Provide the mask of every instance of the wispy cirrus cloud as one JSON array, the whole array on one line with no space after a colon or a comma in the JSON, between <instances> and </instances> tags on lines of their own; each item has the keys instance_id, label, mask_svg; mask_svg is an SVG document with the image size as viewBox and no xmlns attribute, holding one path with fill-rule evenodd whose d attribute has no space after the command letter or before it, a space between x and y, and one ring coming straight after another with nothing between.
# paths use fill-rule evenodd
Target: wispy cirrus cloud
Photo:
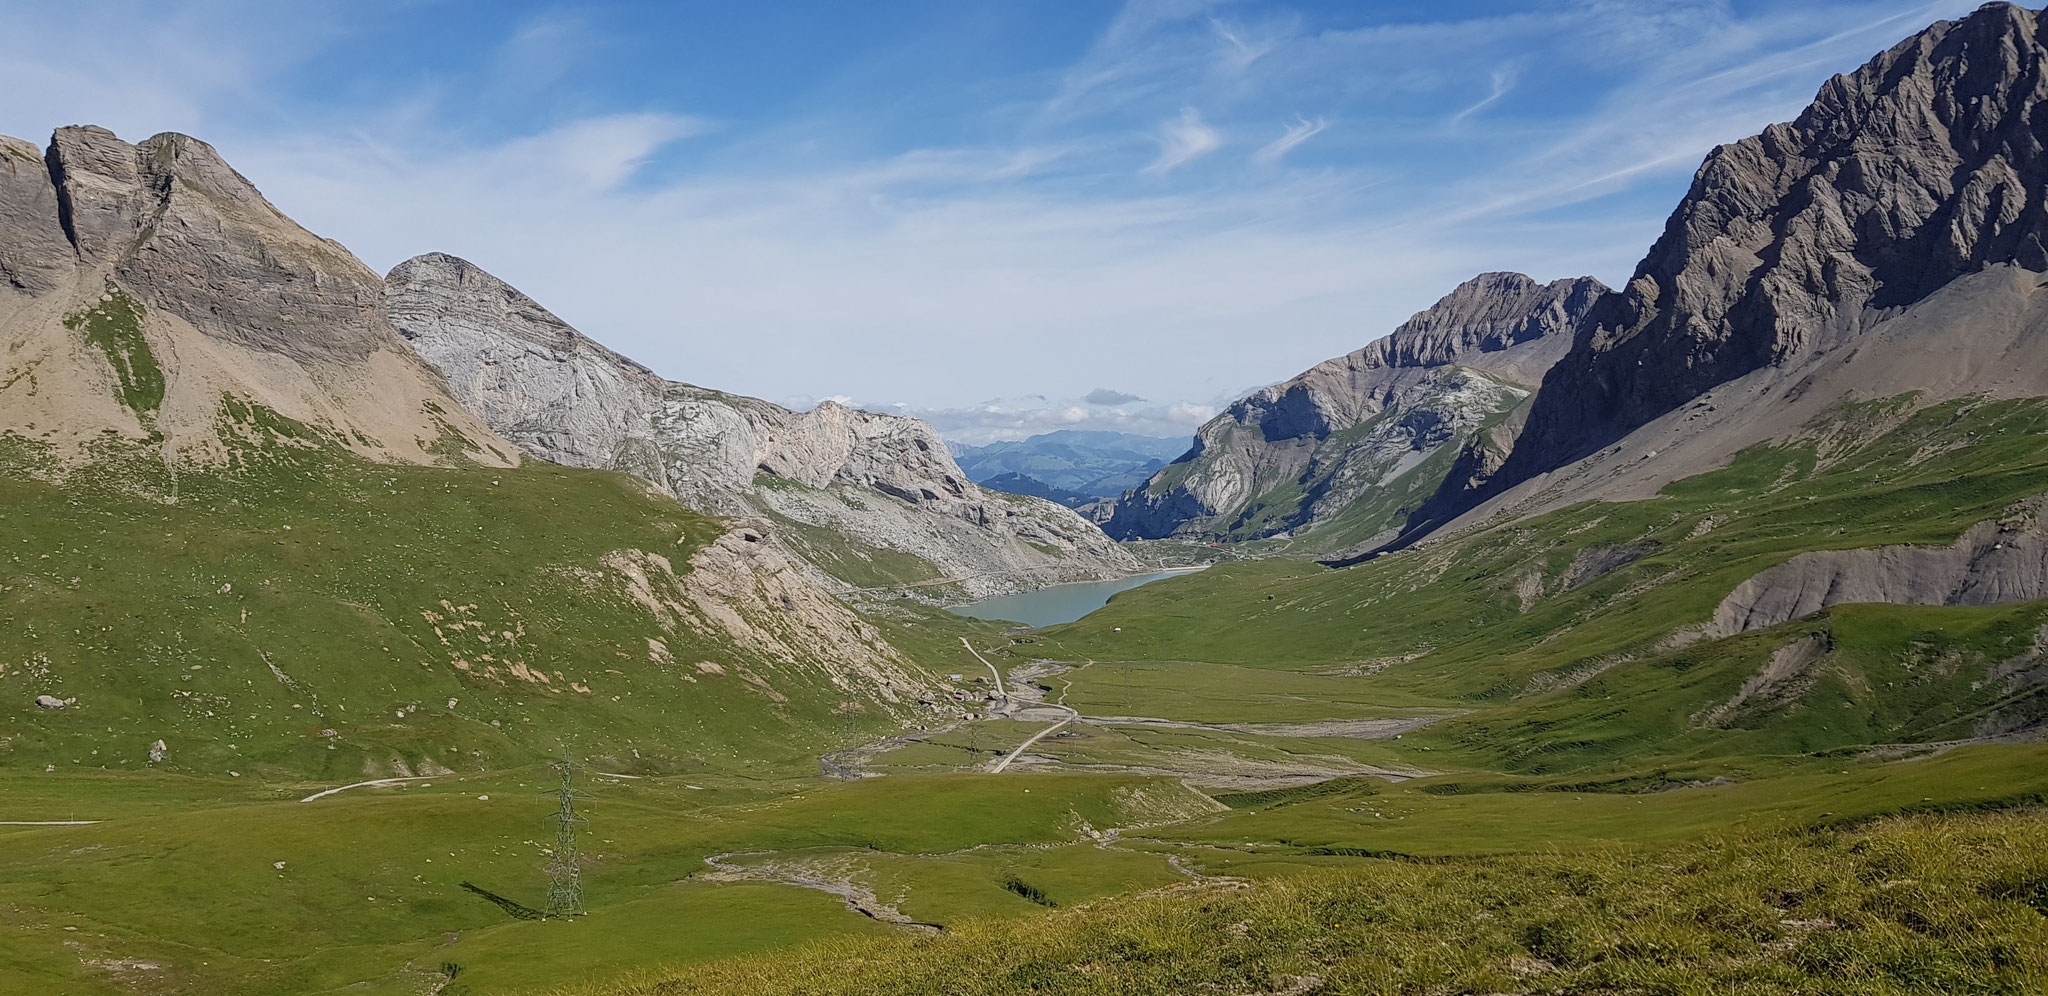
<instances>
[{"instance_id":1,"label":"wispy cirrus cloud","mask_svg":"<svg viewBox=\"0 0 2048 996\"><path fill-rule=\"evenodd\" d=\"M1219 133L1204 123L1198 111L1192 107L1182 107L1178 119L1161 125L1157 133L1159 157L1139 172L1146 174L1160 174L1168 172L1216 150L1223 144Z\"/></svg>"},{"instance_id":2,"label":"wispy cirrus cloud","mask_svg":"<svg viewBox=\"0 0 2048 996\"><path fill-rule=\"evenodd\" d=\"M640 171L654 155L673 142L710 131L710 124L689 116L649 113L604 116L575 121L546 133L505 143L495 158L519 160L597 190L610 190Z\"/></svg>"},{"instance_id":3,"label":"wispy cirrus cloud","mask_svg":"<svg viewBox=\"0 0 2048 996\"><path fill-rule=\"evenodd\" d=\"M492 58L492 87L514 93L534 93L553 85L597 53L602 46L602 33L592 25L587 16L560 9L548 9L529 16L498 47Z\"/></svg>"},{"instance_id":4,"label":"wispy cirrus cloud","mask_svg":"<svg viewBox=\"0 0 2048 996\"><path fill-rule=\"evenodd\" d=\"M1517 74L1513 67L1502 67L1490 73L1491 87L1488 94L1476 102L1460 110L1450 118L1452 123L1461 122L1483 111L1497 103L1514 89Z\"/></svg>"},{"instance_id":5,"label":"wispy cirrus cloud","mask_svg":"<svg viewBox=\"0 0 2048 996\"><path fill-rule=\"evenodd\" d=\"M1221 60L1223 71L1232 74L1240 74L1248 70L1258 61L1274 49L1274 43L1265 39L1253 39L1242 36L1241 29L1235 29L1212 17L1208 21L1216 36L1225 43Z\"/></svg>"},{"instance_id":6,"label":"wispy cirrus cloud","mask_svg":"<svg viewBox=\"0 0 2048 996\"><path fill-rule=\"evenodd\" d=\"M1253 156L1254 161L1269 166L1280 162L1290 151L1323 131L1328 126L1324 119L1318 118L1313 121L1298 116L1296 122L1287 126L1283 135L1259 149Z\"/></svg>"}]
</instances>

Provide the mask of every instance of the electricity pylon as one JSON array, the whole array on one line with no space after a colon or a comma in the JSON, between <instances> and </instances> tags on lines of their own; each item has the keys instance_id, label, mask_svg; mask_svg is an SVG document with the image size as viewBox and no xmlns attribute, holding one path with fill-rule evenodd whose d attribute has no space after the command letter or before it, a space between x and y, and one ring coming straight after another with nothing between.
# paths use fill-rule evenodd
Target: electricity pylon
<instances>
[{"instance_id":1,"label":"electricity pylon","mask_svg":"<svg viewBox=\"0 0 2048 996\"><path fill-rule=\"evenodd\" d=\"M555 826L555 845L547 868L548 890L543 913L545 917L565 917L585 914L580 878L580 855L577 840L578 824L587 824L587 820L576 813L574 803L577 793L573 786L573 763L566 752L559 766L563 778L558 790L559 810L551 817Z\"/></svg>"}]
</instances>

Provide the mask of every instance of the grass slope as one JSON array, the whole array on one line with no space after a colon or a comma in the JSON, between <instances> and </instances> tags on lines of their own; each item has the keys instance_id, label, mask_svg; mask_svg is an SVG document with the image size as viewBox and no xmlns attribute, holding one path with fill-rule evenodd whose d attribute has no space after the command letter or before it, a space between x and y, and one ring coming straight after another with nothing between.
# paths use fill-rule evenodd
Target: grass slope
<instances>
[{"instance_id":1,"label":"grass slope","mask_svg":"<svg viewBox=\"0 0 2048 996\"><path fill-rule=\"evenodd\" d=\"M1282 561L1232 563L1124 593L1100 612L1037 637L1067 659L1146 664L1091 668L1105 686L1082 696L1109 696L1112 676L1135 670L1162 686L1178 684L1171 661L1345 675L1354 694L1393 704L1471 710L1418 738L1459 763L1530 773L1578 771L1725 755L1822 752L1856 745L1965 737L1984 719L2044 712L2038 690L2016 692L1992 675L2000 663L2030 655L2045 612L2039 603L1975 608L1841 606L1810 619L1726 640L1677 645L1672 637L1703 621L1739 582L1802 551L1951 541L1969 526L2048 488L2048 401L1959 401L1917 410L1897 399L1840 408L1799 441L1747 450L1723 470L1676 482L1653 500L1582 505L1337 571ZM1817 678L1796 693L1751 702L1717 727L1698 722L1700 711L1731 700L1779 646L1821 632L1833 648Z\"/></svg>"},{"instance_id":2,"label":"grass slope","mask_svg":"<svg viewBox=\"0 0 2048 996\"><path fill-rule=\"evenodd\" d=\"M1069 776L1003 780L961 776L771 783L736 775L630 779L587 776L584 887L591 914L585 921L518 921L460 887L465 881L528 905L540 905L554 772L528 768L353 790L305 804L290 793L233 782L141 773L19 773L0 781L10 818L103 818L90 826L0 829L0 976L34 992L224 994L421 991L445 962L462 966L461 980L475 992L524 990L643 965L779 947L822 936L875 931L877 925L819 892L766 882L700 882L707 856L727 852L854 854L871 866L858 871L885 895L909 891L908 909L931 921L1039 910L1003 886L1011 877L1029 881L1064 903L1175 880L1162 856L1075 846L1077 826L1155 821L1187 809L1193 793L1153 778Z\"/></svg>"},{"instance_id":3,"label":"grass slope","mask_svg":"<svg viewBox=\"0 0 2048 996\"><path fill-rule=\"evenodd\" d=\"M1647 992L1681 994L1770 993L2031 993L2048 984L2048 816L2034 810L2009 814L1904 818L1852 829L1800 834L1740 834L1650 850L1623 848L1426 863L1378 860L1237 888L1184 889L1013 922L968 923L934 940L845 940L574 990L577 996L676 996L719 993L847 994L1170 993L1414 993Z\"/></svg>"},{"instance_id":4,"label":"grass slope","mask_svg":"<svg viewBox=\"0 0 2048 996\"><path fill-rule=\"evenodd\" d=\"M620 771L684 771L741 766L810 771L816 753L894 725L876 709L841 715L846 695L818 670L797 669L653 613L606 560L622 550L664 556L678 571L724 527L617 475L564 469L533 460L517 470L369 464L253 404L224 407L224 436L237 444L225 468L173 474L152 452L111 448L96 463L61 474L35 471L36 450L17 441L0 489L0 757L6 767L142 769L153 741L165 742L164 770L331 782L436 766L464 770L528 763L569 749ZM60 711L37 708L38 694L77 701Z\"/></svg>"},{"instance_id":5,"label":"grass slope","mask_svg":"<svg viewBox=\"0 0 2048 996\"><path fill-rule=\"evenodd\" d=\"M2048 402L1964 402L1921 411L1896 401L1843 407L1799 441L1744 452L1729 469L1676 483L1651 501L1580 506L1337 572L1284 561L1235 563L1127 592L1081 623L1020 635L900 604L875 620L887 640L937 671L976 671L956 641L967 634L1007 669L1042 658L1068 666L1039 680L1049 696L1097 716L1136 715L1210 726L1075 725L1004 777L964 773L1043 727L1004 721L933 733L874 762L890 776L845 784L818 779L815 752L883 733L879 714L838 715L839 690L778 675L718 642L660 628L624 593L583 582L611 550L664 550L680 564L718 528L618 477L534 466L516 472L376 467L335 457L315 435L244 412L236 438L257 440L229 472L170 480L154 460L117 455L57 483L32 473L1 478L0 662L8 752L0 776L6 819L105 819L95 826L0 829L0 976L40 993L521 993L637 969L643 974L590 992L2032 992L2044 983L2042 893L2048 746L1936 746L2036 708L2000 665L2032 659L2048 606L1850 606L1729 640L1673 642L1743 578L1806 549L1943 541L2048 486ZM641 779L590 779L586 920L522 922L460 888L463 881L536 905L548 838L545 758L563 744ZM1255 766L1426 769L1432 776L1214 792L1224 810L1161 773L1194 756ZM463 606L554 681L486 682L455 667L435 631ZM1715 714L1784 645L1823 635L1828 649L1808 681ZM1449 715L1393 741L1246 728L1242 725ZM791 876L819 872L945 934L902 937ZM310 788L457 756L463 774L297 802ZM647 657L647 638L662 637L678 665L701 659L753 666L787 701ZM705 858L730 851L765 878L713 882ZM162 729L172 761L146 771L139 752ZM1256 883L1182 886L1188 869ZM27 702L42 690L79 703L49 712Z\"/></svg>"}]
</instances>

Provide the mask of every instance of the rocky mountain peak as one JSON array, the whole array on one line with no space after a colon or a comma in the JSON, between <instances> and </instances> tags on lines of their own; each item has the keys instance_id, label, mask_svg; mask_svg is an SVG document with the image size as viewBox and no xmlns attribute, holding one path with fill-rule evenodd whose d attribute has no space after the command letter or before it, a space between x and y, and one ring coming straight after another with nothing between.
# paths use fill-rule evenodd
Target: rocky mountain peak
<instances>
[{"instance_id":1,"label":"rocky mountain peak","mask_svg":"<svg viewBox=\"0 0 2048 996\"><path fill-rule=\"evenodd\" d=\"M570 466L616 469L642 476L666 490L674 486L653 441L652 421L661 408L666 383L643 366L594 342L525 294L465 259L437 251L400 262L384 279L384 296L391 320L413 349L442 370L463 405L530 453Z\"/></svg>"},{"instance_id":2,"label":"rocky mountain peak","mask_svg":"<svg viewBox=\"0 0 2048 996\"><path fill-rule=\"evenodd\" d=\"M1376 536L1437 485L1445 459L1430 463L1428 458L1449 446L1451 452L1524 400L1548 367L1570 348L1570 333L1607 289L1591 276L1541 283L1520 273L1493 272L1470 279L1381 339L1239 400L1198 430L1194 448L1118 501L1105 529L1122 539L1193 535L1246 539L1285 533L1346 518L1359 526L1338 547Z\"/></svg>"},{"instance_id":3,"label":"rocky mountain peak","mask_svg":"<svg viewBox=\"0 0 2048 996\"><path fill-rule=\"evenodd\" d=\"M389 340L378 276L340 246L307 232L273 206L209 144L182 134L164 132L132 146L102 127L88 125L59 128L45 157L58 202L58 220L82 267L122 281L207 333L246 346L312 361L361 359Z\"/></svg>"},{"instance_id":4,"label":"rocky mountain peak","mask_svg":"<svg viewBox=\"0 0 2048 996\"><path fill-rule=\"evenodd\" d=\"M2048 149L2048 50L2041 41L2041 13L1995 2L1958 21L1939 22L1826 84L1799 118L1712 151L1658 240L1624 289L1601 299L1578 330L1572 350L1550 370L1515 448L1492 474L1440 494L1415 525L1425 529L1517 483L1584 457L1722 382L1855 337L1873 323L1964 275L2000 262L2048 270Z\"/></svg>"},{"instance_id":5,"label":"rocky mountain peak","mask_svg":"<svg viewBox=\"0 0 2048 996\"><path fill-rule=\"evenodd\" d=\"M1325 434L1367 420L1385 409L1390 399L1389 371L1459 365L1511 384L1533 387L1570 346L1570 332L1607 288L1593 277L1561 279L1544 285L1521 273L1493 272L1470 279L1387 335L1352 353L1322 363L1289 380L1246 396L1217 418L1260 427L1268 440Z\"/></svg>"},{"instance_id":6,"label":"rocky mountain peak","mask_svg":"<svg viewBox=\"0 0 2048 996\"><path fill-rule=\"evenodd\" d=\"M1545 284L1517 272L1487 272L1465 281L1425 311L1419 312L1387 336L1358 351L1361 362L1388 367L1429 367L1476 359L1479 353L1496 353L1564 332L1564 338L1555 341L1557 355L1562 355L1575 321L1607 288L1593 277L1562 279Z\"/></svg>"},{"instance_id":7,"label":"rocky mountain peak","mask_svg":"<svg viewBox=\"0 0 2048 996\"><path fill-rule=\"evenodd\" d=\"M449 432L462 441L458 448L492 462L517 459L508 446L453 403L439 377L404 344L385 317L382 279L338 244L314 235L287 218L208 144L186 135L164 132L132 146L104 127L78 125L56 129L46 150L17 139L0 140L0 330L7 371L37 369L36 379L0 377L0 410L51 441L95 439L101 432L165 441L166 453L219 454L219 409L226 395L331 433L338 444L390 459L429 460Z\"/></svg>"},{"instance_id":8,"label":"rocky mountain peak","mask_svg":"<svg viewBox=\"0 0 2048 996\"><path fill-rule=\"evenodd\" d=\"M469 261L446 253L430 252L401 262L385 278L388 302L395 326L411 340L425 328L424 316L432 315L442 327L455 323L475 331L490 330L548 348L600 351L624 369L652 375L651 370L589 339L527 295Z\"/></svg>"}]
</instances>

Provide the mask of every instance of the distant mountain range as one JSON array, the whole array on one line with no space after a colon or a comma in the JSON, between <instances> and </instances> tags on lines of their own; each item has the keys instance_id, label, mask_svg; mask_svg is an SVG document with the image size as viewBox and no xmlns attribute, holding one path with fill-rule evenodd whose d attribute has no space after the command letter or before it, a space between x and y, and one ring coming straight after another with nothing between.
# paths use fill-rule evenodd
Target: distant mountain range
<instances>
[{"instance_id":1,"label":"distant mountain range","mask_svg":"<svg viewBox=\"0 0 2048 996\"><path fill-rule=\"evenodd\" d=\"M1061 430L1016 441L1004 441L978 446L952 446L958 465L972 480L987 487L1075 504L1052 494L1056 492L1082 496L1082 500L1116 497L1143 484L1152 474L1189 449L1189 437L1158 437L1099 430Z\"/></svg>"},{"instance_id":2,"label":"distant mountain range","mask_svg":"<svg viewBox=\"0 0 2048 996\"><path fill-rule=\"evenodd\" d=\"M1073 508L1080 508L1105 500L1100 498L1052 486L1033 477L1013 472L1006 472L976 483L986 488L1018 495L1042 498Z\"/></svg>"}]
</instances>

